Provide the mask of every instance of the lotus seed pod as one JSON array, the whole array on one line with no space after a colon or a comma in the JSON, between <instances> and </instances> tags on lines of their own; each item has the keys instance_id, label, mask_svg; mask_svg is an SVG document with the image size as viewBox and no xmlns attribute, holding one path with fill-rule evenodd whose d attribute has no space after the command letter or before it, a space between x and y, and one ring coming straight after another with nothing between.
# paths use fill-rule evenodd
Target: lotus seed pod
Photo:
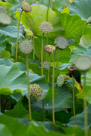
<instances>
[{"instance_id":1,"label":"lotus seed pod","mask_svg":"<svg viewBox=\"0 0 91 136\"><path fill-rule=\"evenodd\" d=\"M87 56L81 56L77 58L76 62L76 66L79 70L84 71L86 71L90 69L91 67L91 58Z\"/></svg>"},{"instance_id":2,"label":"lotus seed pod","mask_svg":"<svg viewBox=\"0 0 91 136\"><path fill-rule=\"evenodd\" d=\"M26 40L26 39L21 42L19 47L21 52L25 53L23 54L28 54L32 52L33 47L32 46L32 41Z\"/></svg>"},{"instance_id":3,"label":"lotus seed pod","mask_svg":"<svg viewBox=\"0 0 91 136\"><path fill-rule=\"evenodd\" d=\"M50 70L50 62L46 61L44 61L43 64L43 68L48 70L49 68Z\"/></svg>"},{"instance_id":4,"label":"lotus seed pod","mask_svg":"<svg viewBox=\"0 0 91 136\"><path fill-rule=\"evenodd\" d=\"M46 45L45 47L45 51L50 54L51 54L55 53L56 49L55 46L51 45Z\"/></svg>"},{"instance_id":5,"label":"lotus seed pod","mask_svg":"<svg viewBox=\"0 0 91 136\"><path fill-rule=\"evenodd\" d=\"M64 84L65 80L65 79L64 75L62 75L60 74L57 78L57 83L58 87L60 87Z\"/></svg>"},{"instance_id":6,"label":"lotus seed pod","mask_svg":"<svg viewBox=\"0 0 91 136\"><path fill-rule=\"evenodd\" d=\"M0 24L8 25L11 24L11 18L5 13L1 12L0 15Z\"/></svg>"},{"instance_id":7,"label":"lotus seed pod","mask_svg":"<svg viewBox=\"0 0 91 136\"><path fill-rule=\"evenodd\" d=\"M40 98L43 94L42 90L40 86L36 84L32 84L31 86L30 84L30 91L31 95L37 98Z\"/></svg>"},{"instance_id":8,"label":"lotus seed pod","mask_svg":"<svg viewBox=\"0 0 91 136\"><path fill-rule=\"evenodd\" d=\"M42 22L39 27L42 32L45 33L50 33L53 29L53 28L52 24L46 21L44 22Z\"/></svg>"},{"instance_id":9,"label":"lotus seed pod","mask_svg":"<svg viewBox=\"0 0 91 136\"><path fill-rule=\"evenodd\" d=\"M87 21L88 24L91 24L91 17L89 17Z\"/></svg>"},{"instance_id":10,"label":"lotus seed pod","mask_svg":"<svg viewBox=\"0 0 91 136\"><path fill-rule=\"evenodd\" d=\"M58 36L55 40L56 47L60 48L61 49L65 49L68 45L68 41L65 37L61 36Z\"/></svg>"},{"instance_id":11,"label":"lotus seed pod","mask_svg":"<svg viewBox=\"0 0 91 136\"><path fill-rule=\"evenodd\" d=\"M74 76L75 70L76 72L76 67L74 66L70 66L69 68L68 66L69 73L70 71L71 76Z\"/></svg>"},{"instance_id":12,"label":"lotus seed pod","mask_svg":"<svg viewBox=\"0 0 91 136\"><path fill-rule=\"evenodd\" d=\"M21 4L21 7L22 11L29 12L33 11L32 10L32 8L28 2L23 1Z\"/></svg>"}]
</instances>

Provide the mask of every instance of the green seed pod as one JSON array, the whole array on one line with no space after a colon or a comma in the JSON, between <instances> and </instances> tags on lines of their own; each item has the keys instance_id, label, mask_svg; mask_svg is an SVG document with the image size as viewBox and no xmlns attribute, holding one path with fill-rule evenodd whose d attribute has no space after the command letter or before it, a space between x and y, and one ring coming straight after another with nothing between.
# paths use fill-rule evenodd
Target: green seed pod
<instances>
[{"instance_id":1,"label":"green seed pod","mask_svg":"<svg viewBox=\"0 0 91 136\"><path fill-rule=\"evenodd\" d=\"M64 84L65 80L65 79L64 75L62 75L60 74L57 78L57 83L58 87L60 87Z\"/></svg>"},{"instance_id":2,"label":"green seed pod","mask_svg":"<svg viewBox=\"0 0 91 136\"><path fill-rule=\"evenodd\" d=\"M40 98L43 94L42 90L39 85L35 84L31 84L33 85L30 85L30 91L31 95L37 98Z\"/></svg>"},{"instance_id":3,"label":"green seed pod","mask_svg":"<svg viewBox=\"0 0 91 136\"><path fill-rule=\"evenodd\" d=\"M21 7L22 11L29 12L33 11L32 10L32 8L28 2L23 1L21 4Z\"/></svg>"},{"instance_id":4,"label":"green seed pod","mask_svg":"<svg viewBox=\"0 0 91 136\"><path fill-rule=\"evenodd\" d=\"M25 53L23 54L28 54L32 52L33 47L32 46L32 42L26 39L21 42L19 47L21 52Z\"/></svg>"},{"instance_id":5,"label":"green seed pod","mask_svg":"<svg viewBox=\"0 0 91 136\"><path fill-rule=\"evenodd\" d=\"M91 17L89 17L87 21L88 24L91 24Z\"/></svg>"},{"instance_id":6,"label":"green seed pod","mask_svg":"<svg viewBox=\"0 0 91 136\"><path fill-rule=\"evenodd\" d=\"M44 61L43 64L43 68L48 70L49 68L50 70L50 63L48 61Z\"/></svg>"},{"instance_id":7,"label":"green seed pod","mask_svg":"<svg viewBox=\"0 0 91 136\"><path fill-rule=\"evenodd\" d=\"M1 12L0 15L0 24L7 25L11 24L11 18L5 13Z\"/></svg>"},{"instance_id":8,"label":"green seed pod","mask_svg":"<svg viewBox=\"0 0 91 136\"><path fill-rule=\"evenodd\" d=\"M39 27L42 32L45 33L50 33L53 29L53 27L51 23L46 21L44 22L42 22Z\"/></svg>"},{"instance_id":9,"label":"green seed pod","mask_svg":"<svg viewBox=\"0 0 91 136\"><path fill-rule=\"evenodd\" d=\"M61 36L58 36L55 40L56 47L60 48L61 49L65 49L68 45L68 41L65 37Z\"/></svg>"},{"instance_id":10,"label":"green seed pod","mask_svg":"<svg viewBox=\"0 0 91 136\"><path fill-rule=\"evenodd\" d=\"M51 45L46 45L45 47L45 51L50 54L51 54L55 53L56 49L55 46Z\"/></svg>"},{"instance_id":11,"label":"green seed pod","mask_svg":"<svg viewBox=\"0 0 91 136\"><path fill-rule=\"evenodd\" d=\"M90 69L91 67L91 58L88 56L81 56L77 58L76 62L76 66L79 70L84 71L86 71Z\"/></svg>"}]
</instances>

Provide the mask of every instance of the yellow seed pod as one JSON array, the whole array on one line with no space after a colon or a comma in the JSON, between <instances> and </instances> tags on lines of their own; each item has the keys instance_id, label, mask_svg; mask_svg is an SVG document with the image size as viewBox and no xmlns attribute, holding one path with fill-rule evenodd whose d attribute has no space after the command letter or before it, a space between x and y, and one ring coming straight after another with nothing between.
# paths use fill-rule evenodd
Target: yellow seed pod
<instances>
[{"instance_id":1,"label":"yellow seed pod","mask_svg":"<svg viewBox=\"0 0 91 136\"><path fill-rule=\"evenodd\" d=\"M36 84L32 84L31 86L30 84L30 91L31 95L37 98L40 98L43 94L42 90L40 86Z\"/></svg>"},{"instance_id":2,"label":"yellow seed pod","mask_svg":"<svg viewBox=\"0 0 91 136\"><path fill-rule=\"evenodd\" d=\"M55 53L56 49L55 46L51 45L46 45L45 47L45 51L50 54L51 54Z\"/></svg>"}]
</instances>

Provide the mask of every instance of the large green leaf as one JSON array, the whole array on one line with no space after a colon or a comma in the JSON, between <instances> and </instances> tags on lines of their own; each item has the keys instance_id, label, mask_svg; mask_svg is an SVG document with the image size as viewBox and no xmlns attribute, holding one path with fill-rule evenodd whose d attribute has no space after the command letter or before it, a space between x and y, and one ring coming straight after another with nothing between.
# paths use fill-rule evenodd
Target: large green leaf
<instances>
[{"instance_id":1,"label":"large green leaf","mask_svg":"<svg viewBox=\"0 0 91 136\"><path fill-rule=\"evenodd\" d=\"M42 33L39 28L40 23L44 21L46 21L47 7L42 5L33 5L32 7L32 11L29 13L27 13L23 12L21 18L22 23L29 29L31 29L34 33L35 35L40 36L42 35ZM49 35L48 33L49 38L53 39L57 37L56 36L60 35L64 30L60 23L59 17L57 16L55 12L50 9L49 10L49 22L52 23L54 29L53 30ZM17 10L16 15L19 19L19 16L20 12L18 11Z\"/></svg>"},{"instance_id":2,"label":"large green leaf","mask_svg":"<svg viewBox=\"0 0 91 136\"><path fill-rule=\"evenodd\" d=\"M87 20L91 15L91 11L90 13L91 7L91 0L83 0L85 1L81 0L75 0L74 3L73 2L70 8L70 11L72 15L74 14L78 14L81 18Z\"/></svg>"},{"instance_id":3,"label":"large green leaf","mask_svg":"<svg viewBox=\"0 0 91 136\"><path fill-rule=\"evenodd\" d=\"M65 108L71 108L72 106L72 96L71 91L68 87L64 86L60 87L62 88L57 88L57 92L58 90L57 95L55 98L55 112L62 110ZM48 95L47 98L45 100L45 110L52 111L52 100L48 99ZM38 102L33 104L32 105L35 111L35 108L37 108L39 109L37 110L42 109L42 102ZM51 88L50 91L52 91Z\"/></svg>"},{"instance_id":4,"label":"large green leaf","mask_svg":"<svg viewBox=\"0 0 91 136\"><path fill-rule=\"evenodd\" d=\"M73 49L71 56L71 58L70 62L73 62L75 65L75 62L78 56L80 55L84 55L91 56L91 46L87 47L81 45L80 44L77 48Z\"/></svg>"},{"instance_id":5,"label":"large green leaf","mask_svg":"<svg viewBox=\"0 0 91 136\"><path fill-rule=\"evenodd\" d=\"M64 27L64 31L65 31L64 35L68 38L70 39L73 38L78 37L82 35L83 28L85 23L86 22L81 20L81 19L82 18L77 15L72 16L67 14L62 14L64 13L57 12L58 17L59 15L61 25Z\"/></svg>"},{"instance_id":6,"label":"large green leaf","mask_svg":"<svg viewBox=\"0 0 91 136\"><path fill-rule=\"evenodd\" d=\"M53 136L57 135L55 136L61 136L59 135L64 136L74 136L74 134L70 134L72 135L68 134L68 135L61 133L53 131L49 131L48 129L45 129L43 125L38 125L38 123L32 121L29 126L27 126L23 123L22 123L19 121L15 119L4 115L0 115L0 124L1 122L3 126L6 127L7 127L7 131L9 131L11 135L8 136L22 136L20 135L25 136L38 136L40 135L47 136L45 135L49 136ZM50 128L50 125L49 126Z\"/></svg>"},{"instance_id":7,"label":"large green leaf","mask_svg":"<svg viewBox=\"0 0 91 136\"><path fill-rule=\"evenodd\" d=\"M10 63L10 66L9 64L8 62L6 65L0 65L0 76L2 80L0 80L0 94L9 95L7 94L19 93L19 92L23 94L21 95L27 95L27 82L26 71L22 70L24 71L19 70L21 69L21 67L17 67L19 66L20 66L18 62L18 64L18 66L17 65ZM48 86L46 82L45 84L45 80L43 76L39 76L36 74L30 72L29 74L30 80L31 85L33 83L39 84L41 87L43 91L43 96L44 98L48 90ZM20 63L21 65L22 67L23 66L22 63ZM9 66L6 66L8 64Z\"/></svg>"},{"instance_id":8,"label":"large green leaf","mask_svg":"<svg viewBox=\"0 0 91 136\"><path fill-rule=\"evenodd\" d=\"M77 125L78 126L83 129L84 129L84 111L81 113L76 115ZM90 119L91 115L91 105L88 105L88 109L87 107L88 111L88 129L91 125L91 117ZM72 117L67 125L70 126L74 126L74 117Z\"/></svg>"},{"instance_id":9,"label":"large green leaf","mask_svg":"<svg viewBox=\"0 0 91 136\"><path fill-rule=\"evenodd\" d=\"M9 37L16 38L17 36L17 27L15 26L8 26L4 27L0 27L0 33L6 36L11 36ZM22 36L22 28L20 26L19 37L20 39Z\"/></svg>"},{"instance_id":10,"label":"large green leaf","mask_svg":"<svg viewBox=\"0 0 91 136\"><path fill-rule=\"evenodd\" d=\"M12 135L5 125L4 124L0 124L0 135L3 136L12 136Z\"/></svg>"}]
</instances>

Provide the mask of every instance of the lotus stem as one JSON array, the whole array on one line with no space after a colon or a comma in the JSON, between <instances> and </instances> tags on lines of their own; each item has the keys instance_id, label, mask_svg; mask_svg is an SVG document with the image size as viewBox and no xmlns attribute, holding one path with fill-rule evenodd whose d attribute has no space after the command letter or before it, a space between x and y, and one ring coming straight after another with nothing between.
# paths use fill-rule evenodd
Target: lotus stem
<instances>
[{"instance_id":1,"label":"lotus stem","mask_svg":"<svg viewBox=\"0 0 91 136\"><path fill-rule=\"evenodd\" d=\"M50 67L48 70L48 82L49 84L50 76ZM50 53L49 55L49 64L50 62Z\"/></svg>"},{"instance_id":2,"label":"lotus stem","mask_svg":"<svg viewBox=\"0 0 91 136\"><path fill-rule=\"evenodd\" d=\"M84 72L84 85L83 83L84 87L84 122L85 132L85 136L88 136L88 127L87 129L88 124L88 120L87 111L87 107L86 94L86 72Z\"/></svg>"},{"instance_id":3,"label":"lotus stem","mask_svg":"<svg viewBox=\"0 0 91 136\"><path fill-rule=\"evenodd\" d=\"M27 74L27 78L28 90L28 103L29 115L29 119L32 120L31 109L31 104L30 95L30 91L29 84L30 86L29 76L29 72L28 59L28 55L26 55L26 64Z\"/></svg>"},{"instance_id":4,"label":"lotus stem","mask_svg":"<svg viewBox=\"0 0 91 136\"><path fill-rule=\"evenodd\" d=\"M16 48L16 63L17 61L18 49L19 36L19 30L21 17L22 11L20 13L19 20L17 28L17 35Z\"/></svg>"},{"instance_id":5,"label":"lotus stem","mask_svg":"<svg viewBox=\"0 0 91 136\"><path fill-rule=\"evenodd\" d=\"M54 0L51 0L51 10L53 8L53 4Z\"/></svg>"},{"instance_id":6,"label":"lotus stem","mask_svg":"<svg viewBox=\"0 0 91 136\"><path fill-rule=\"evenodd\" d=\"M59 49L58 54L57 60L56 69L58 68L58 67L60 55L60 51Z\"/></svg>"},{"instance_id":7,"label":"lotus stem","mask_svg":"<svg viewBox=\"0 0 91 136\"><path fill-rule=\"evenodd\" d=\"M35 60L35 45L34 34L33 35L33 60Z\"/></svg>"},{"instance_id":8,"label":"lotus stem","mask_svg":"<svg viewBox=\"0 0 91 136\"><path fill-rule=\"evenodd\" d=\"M74 77L72 75L73 85L72 91L73 95L73 110L74 120L74 124L76 127L76 119L75 106L75 100L74 87Z\"/></svg>"},{"instance_id":9,"label":"lotus stem","mask_svg":"<svg viewBox=\"0 0 91 136\"><path fill-rule=\"evenodd\" d=\"M55 124L55 110L54 97L54 80L55 68L55 58L54 60L55 56L53 53L53 69L52 82L52 103L53 107L52 116L52 120L54 126Z\"/></svg>"},{"instance_id":10,"label":"lotus stem","mask_svg":"<svg viewBox=\"0 0 91 136\"><path fill-rule=\"evenodd\" d=\"M48 0L48 6L47 10L46 21L48 21L48 16L50 4L50 0Z\"/></svg>"},{"instance_id":11,"label":"lotus stem","mask_svg":"<svg viewBox=\"0 0 91 136\"><path fill-rule=\"evenodd\" d=\"M43 46L44 48L43 44L44 38L44 33L42 33L42 40L41 53L41 75L43 75Z\"/></svg>"}]
</instances>

